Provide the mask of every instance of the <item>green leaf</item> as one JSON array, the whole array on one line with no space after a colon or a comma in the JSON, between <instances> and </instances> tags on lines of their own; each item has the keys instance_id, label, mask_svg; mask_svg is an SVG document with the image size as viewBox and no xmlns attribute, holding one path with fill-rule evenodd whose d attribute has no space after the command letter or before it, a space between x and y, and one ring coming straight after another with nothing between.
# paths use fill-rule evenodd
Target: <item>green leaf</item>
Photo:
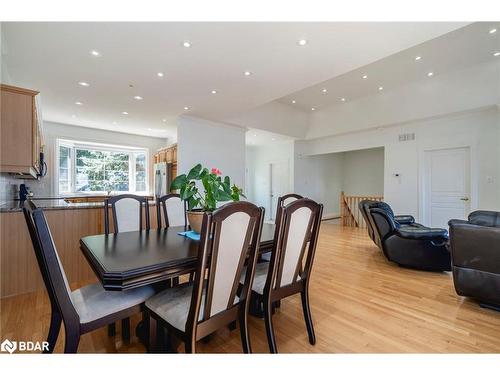
<instances>
[{"instance_id":1,"label":"green leaf","mask_svg":"<svg viewBox=\"0 0 500 375\"><path fill-rule=\"evenodd\" d=\"M232 195L228 193L223 190L219 190L218 193L218 200L223 202L224 201L229 201L233 200L233 199Z\"/></svg>"},{"instance_id":2,"label":"green leaf","mask_svg":"<svg viewBox=\"0 0 500 375\"><path fill-rule=\"evenodd\" d=\"M188 200L188 210L191 210L197 207L199 203L199 199L192 197L191 196Z\"/></svg>"},{"instance_id":3,"label":"green leaf","mask_svg":"<svg viewBox=\"0 0 500 375\"><path fill-rule=\"evenodd\" d=\"M195 179L199 179L199 176L202 169L202 165L201 164L197 164L190 170L187 176L187 179L190 180Z\"/></svg>"},{"instance_id":4,"label":"green leaf","mask_svg":"<svg viewBox=\"0 0 500 375\"><path fill-rule=\"evenodd\" d=\"M188 179L185 174L180 174L182 175L177 176L172 182L170 186L170 190L176 190L181 189L183 185L187 184L188 180Z\"/></svg>"}]
</instances>

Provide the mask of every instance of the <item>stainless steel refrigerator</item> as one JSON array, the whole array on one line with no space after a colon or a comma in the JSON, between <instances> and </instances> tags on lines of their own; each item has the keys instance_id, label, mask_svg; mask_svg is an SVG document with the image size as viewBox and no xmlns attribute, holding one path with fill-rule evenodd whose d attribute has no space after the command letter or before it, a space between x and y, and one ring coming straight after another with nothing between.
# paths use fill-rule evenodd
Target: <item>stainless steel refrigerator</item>
<instances>
[{"instance_id":1,"label":"stainless steel refrigerator","mask_svg":"<svg viewBox=\"0 0 500 375\"><path fill-rule=\"evenodd\" d=\"M160 162L162 163L154 163L154 176L155 196L162 196L170 192L170 185L172 181L172 163Z\"/></svg>"}]
</instances>

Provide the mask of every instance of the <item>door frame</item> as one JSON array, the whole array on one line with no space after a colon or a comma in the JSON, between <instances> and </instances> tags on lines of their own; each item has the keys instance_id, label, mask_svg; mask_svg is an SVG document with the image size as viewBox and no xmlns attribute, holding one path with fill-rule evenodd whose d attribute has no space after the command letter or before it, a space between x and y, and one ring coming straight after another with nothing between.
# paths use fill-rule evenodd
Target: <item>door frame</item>
<instances>
[{"instance_id":1,"label":"door frame","mask_svg":"<svg viewBox=\"0 0 500 375\"><path fill-rule=\"evenodd\" d=\"M289 192L293 190L291 186L290 180L291 176L291 167L290 158L283 158L281 159L272 159L265 162L268 166L269 182L269 197L268 195L269 201L269 216L267 220L273 221L272 214L276 215L275 208L273 207L271 194L273 185L272 184L272 164L282 163L286 164L288 173L288 177L286 182Z\"/></svg>"},{"instance_id":2,"label":"door frame","mask_svg":"<svg viewBox=\"0 0 500 375\"><path fill-rule=\"evenodd\" d=\"M477 210L478 204L478 200L477 149L476 145L472 143L457 142L457 143L450 142L450 143L437 146L420 147L418 153L419 166L418 171L418 198L419 220L425 225L429 225L426 219L426 200L429 198L425 196L426 170L426 162L425 158L426 152L450 150L461 148L468 148L469 152L470 184L469 188L470 194L470 212Z\"/></svg>"}]
</instances>

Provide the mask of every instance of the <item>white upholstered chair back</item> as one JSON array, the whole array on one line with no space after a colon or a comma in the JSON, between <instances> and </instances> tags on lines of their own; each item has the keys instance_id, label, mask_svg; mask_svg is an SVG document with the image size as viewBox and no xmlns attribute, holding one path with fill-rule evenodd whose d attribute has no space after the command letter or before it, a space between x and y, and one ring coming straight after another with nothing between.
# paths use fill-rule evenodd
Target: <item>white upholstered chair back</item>
<instances>
[{"instance_id":1,"label":"white upholstered chair back","mask_svg":"<svg viewBox=\"0 0 500 375\"><path fill-rule=\"evenodd\" d=\"M117 226L118 232L122 232L137 231L141 229L140 224L141 207L141 203L134 199L130 198L125 198L120 200L115 203L116 219L115 226Z\"/></svg>"},{"instance_id":2,"label":"white upholstered chair back","mask_svg":"<svg viewBox=\"0 0 500 375\"><path fill-rule=\"evenodd\" d=\"M249 255L253 256L256 254L262 222L262 209L248 202L232 202L215 211L210 218L209 236L206 249L208 262L208 283L204 284L205 296L203 311L204 320L229 309L240 301L236 295L242 274L245 268L245 261ZM253 278L254 260L252 260L249 267ZM245 279L245 285L250 285L248 278L248 269ZM205 236L202 232L202 241Z\"/></svg>"},{"instance_id":3,"label":"white upholstered chair back","mask_svg":"<svg viewBox=\"0 0 500 375\"><path fill-rule=\"evenodd\" d=\"M158 228L164 227L179 226L187 226L186 213L186 206L185 202L181 200L179 194L168 194L157 199ZM164 225L162 223L162 217L163 221Z\"/></svg>"},{"instance_id":4,"label":"white upholstered chair back","mask_svg":"<svg viewBox=\"0 0 500 375\"><path fill-rule=\"evenodd\" d=\"M148 201L146 197L129 194L124 194L109 198L105 204L105 232L109 234L109 206L111 206L114 228L115 233L123 232L138 231L143 229L143 209L146 222L146 229L150 229L149 222L149 210Z\"/></svg>"},{"instance_id":5,"label":"white upholstered chair back","mask_svg":"<svg viewBox=\"0 0 500 375\"><path fill-rule=\"evenodd\" d=\"M217 251L215 257L214 267L212 298L210 309L210 317L226 309L233 304L230 300L231 293L236 279L237 282L241 276L242 267L240 267L242 259L246 256L249 244L247 236L251 229L249 227L250 217L247 213L241 212L236 212L225 219L221 224L220 232L218 236L218 243L215 243ZM236 276L239 270L240 275Z\"/></svg>"},{"instance_id":6,"label":"white upholstered chair back","mask_svg":"<svg viewBox=\"0 0 500 375\"><path fill-rule=\"evenodd\" d=\"M287 205L283 206L280 218L280 222L277 223L278 238L275 250L275 258L273 262L273 270L268 277L274 277L274 281L272 284L276 288L284 287L300 280L303 276L304 272L308 273L313 257L317 239L323 206L309 199L303 198L297 199Z\"/></svg>"},{"instance_id":7,"label":"white upholstered chair back","mask_svg":"<svg viewBox=\"0 0 500 375\"><path fill-rule=\"evenodd\" d=\"M291 214L290 217L289 231L285 239L286 244L282 256L281 269L280 286L288 285L297 280L297 276L302 262L304 253L310 234L310 227L312 215L312 210L307 207L302 207Z\"/></svg>"}]
</instances>

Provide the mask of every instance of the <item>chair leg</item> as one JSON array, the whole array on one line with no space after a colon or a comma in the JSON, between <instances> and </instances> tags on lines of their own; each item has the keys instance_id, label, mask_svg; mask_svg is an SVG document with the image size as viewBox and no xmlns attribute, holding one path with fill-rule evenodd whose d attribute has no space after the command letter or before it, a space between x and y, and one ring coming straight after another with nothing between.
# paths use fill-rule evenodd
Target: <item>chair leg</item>
<instances>
[{"instance_id":1,"label":"chair leg","mask_svg":"<svg viewBox=\"0 0 500 375\"><path fill-rule=\"evenodd\" d=\"M157 321L152 316L148 316L147 320L148 322L148 352L151 353L155 353L157 350Z\"/></svg>"},{"instance_id":2,"label":"chair leg","mask_svg":"<svg viewBox=\"0 0 500 375\"><path fill-rule=\"evenodd\" d=\"M278 353L277 350L274 332L272 318L272 304L267 300L265 301L264 302L264 316L266 331L268 342L270 353Z\"/></svg>"},{"instance_id":3,"label":"chair leg","mask_svg":"<svg viewBox=\"0 0 500 375\"><path fill-rule=\"evenodd\" d=\"M304 316L308 333L309 339L309 341L311 345L315 345L316 341L313 325L309 302L308 291L309 290L305 289L301 292L301 297Z\"/></svg>"},{"instance_id":4,"label":"chair leg","mask_svg":"<svg viewBox=\"0 0 500 375\"><path fill-rule=\"evenodd\" d=\"M121 320L122 338L125 341L129 341L130 339L130 318L125 318Z\"/></svg>"},{"instance_id":5,"label":"chair leg","mask_svg":"<svg viewBox=\"0 0 500 375\"><path fill-rule=\"evenodd\" d=\"M54 308L52 308L51 317L51 321L48 336L47 341L49 345L47 350L43 352L45 353L52 353L54 350L56 344L60 329L62 320L62 318L59 312Z\"/></svg>"},{"instance_id":6,"label":"chair leg","mask_svg":"<svg viewBox=\"0 0 500 375\"><path fill-rule=\"evenodd\" d=\"M108 325L108 336L111 337L115 336L116 332L116 324L114 323L112 323Z\"/></svg>"},{"instance_id":7,"label":"chair leg","mask_svg":"<svg viewBox=\"0 0 500 375\"><path fill-rule=\"evenodd\" d=\"M252 353L251 348L248 329L248 313L246 313L244 309L240 309L239 319L240 331L243 350L244 354L250 354Z\"/></svg>"},{"instance_id":8,"label":"chair leg","mask_svg":"<svg viewBox=\"0 0 500 375\"><path fill-rule=\"evenodd\" d=\"M77 353L80 338L80 334L77 332L72 332L72 330L67 327L65 327L66 331L65 338L65 342L64 353Z\"/></svg>"},{"instance_id":9,"label":"chair leg","mask_svg":"<svg viewBox=\"0 0 500 375\"><path fill-rule=\"evenodd\" d=\"M190 354L195 354L196 350L196 341L193 339L187 338L185 342L185 353Z\"/></svg>"}]
</instances>

